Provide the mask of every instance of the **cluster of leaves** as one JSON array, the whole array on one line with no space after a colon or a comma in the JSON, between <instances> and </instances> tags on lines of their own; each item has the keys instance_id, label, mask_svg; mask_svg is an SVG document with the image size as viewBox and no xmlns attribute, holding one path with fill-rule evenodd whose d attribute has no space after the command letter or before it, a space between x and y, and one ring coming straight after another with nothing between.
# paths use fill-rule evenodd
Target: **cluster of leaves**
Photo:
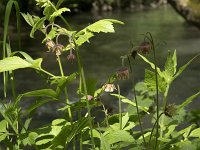
<instances>
[{"instance_id":1,"label":"cluster of leaves","mask_svg":"<svg viewBox=\"0 0 200 150\"><path fill-rule=\"evenodd\" d=\"M140 124L141 119L148 116L155 126L156 121L155 103L154 99L156 94L156 86L158 86L159 93L163 98L163 106L160 110L161 119L159 121L159 126L160 136L158 139L158 145L160 150L171 149L198 149L200 140L200 129L194 122L186 127L180 128L185 121L186 113L185 107L200 95L200 91L187 99L182 104L176 105L167 105L167 96L171 84L187 67L198 55L193 58L183 66L177 69L177 65L176 50L173 55L169 52L163 71L144 56L139 53L140 58L150 65L151 69L157 70L158 80L158 85L155 84L156 76L154 72L146 68L144 82L137 83L134 88L134 98L128 98L120 94L119 87L117 92L109 95L119 99L119 101L127 105L126 112L110 114L101 101L98 101L103 93L107 83L109 86L109 91L114 91L114 84L116 80L116 75L111 76L105 84L105 85L96 90L96 82L86 82L84 76L83 71L78 52L77 53L79 67L79 71L73 73L67 76L61 71L61 75L54 75L42 68L42 58L34 59L26 53L21 51L11 52L10 47L9 49L9 55L0 61L0 73L6 73L13 78L13 72L18 69L31 68L43 75L50 76L46 79L50 82L49 88L30 91L16 96L13 91L13 100L9 103L1 102L0 108L0 113L3 119L0 122L0 142L10 149L27 149L31 148L40 149L66 149L73 144L73 149L77 149L76 140L80 142L80 148L102 150L128 149L132 150L149 149L153 149L156 141L154 128L146 128L143 133L136 129ZM64 34L68 38L72 38L72 42L65 46L63 51L73 49L79 52L79 47L95 35L94 33L104 32L105 33L115 33L113 23L123 24L122 22L111 19L100 20L88 26L80 31L74 31L70 30L70 26L62 16L62 13L71 11L67 8L59 8L63 1L59 0L56 5L48 0L36 0L38 6L45 10L43 12L44 17L40 17L22 13L22 15L26 21L32 28L29 36L33 38L36 31L41 31L45 36L43 42L57 38L60 34ZM34 121L34 113L40 107L52 101L58 103L62 104L62 107L56 110L62 113L61 117L54 119L51 123L35 128L31 128L31 125ZM75 102L69 101L68 94L66 89L69 88L71 82L75 81L79 76L79 87L77 90L77 96L80 100ZM96 122L94 118L97 117L95 114L91 115L91 110L95 112L98 107L105 115L104 121ZM54 24L56 17L60 17L66 24L69 28L64 28ZM20 103L29 98L34 101L28 108L22 108ZM47 35L46 29L49 25L53 26ZM78 119L72 116L78 112ZM46 21L50 24L45 25ZM61 59L57 56L58 61ZM8 48L9 44L6 47Z\"/></svg>"}]
</instances>

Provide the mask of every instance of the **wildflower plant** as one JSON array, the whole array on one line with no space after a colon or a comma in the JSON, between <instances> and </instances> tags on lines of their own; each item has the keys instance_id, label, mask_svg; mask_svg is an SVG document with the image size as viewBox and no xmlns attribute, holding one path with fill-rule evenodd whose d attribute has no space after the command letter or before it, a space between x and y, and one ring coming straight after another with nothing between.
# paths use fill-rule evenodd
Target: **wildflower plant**
<instances>
[{"instance_id":1,"label":"wildflower plant","mask_svg":"<svg viewBox=\"0 0 200 150\"><path fill-rule=\"evenodd\" d=\"M63 15L63 13L71 12L67 7L60 8L63 1L59 0L56 4L48 0L36 0L36 4L44 11L42 17L21 13L23 17L32 28L30 32L30 37L33 38L36 31L40 31L44 37L41 42L45 44L49 52L55 53L55 62L60 70L60 74L56 75L48 71L42 67L43 59L41 58L34 59L29 55L22 51L18 51L12 52L11 48L7 40L8 35L6 28L4 34L3 49L3 58L0 62L0 73L4 73L4 97L0 102L0 112L1 116L0 127L0 142L8 149L71 149L75 150L80 149L105 150L128 149L132 150L139 149L153 150L157 149L161 150L170 149L174 149L199 148L198 142L200 142L200 129L194 121L184 129L181 125L185 121L186 112L185 107L200 95L200 91L196 93L187 99L181 104L168 104L167 100L170 87L174 80L191 64L193 60L199 57L198 55L191 59L188 63L177 69L177 63L176 50L173 54L169 51L163 71L157 66L156 49L152 34L148 32L144 35L144 40L129 54L122 56L122 66L111 75L106 82L101 85L99 89L96 89L96 82L89 82L86 80L82 58L80 54L81 45L87 42L98 33L102 32L107 33L111 33L115 32L113 24L124 24L120 21L111 19L104 19L91 24L79 31L73 30ZM34 69L40 75L46 75L49 84L47 88L34 90L23 93L16 93L15 88L14 72L18 69L25 69L28 68ZM56 111L60 112L62 115L48 123L34 128L31 126L34 121L34 115L38 108L51 102L62 104ZM144 82L135 83L133 65L136 65L134 59L141 59L151 67L145 70ZM118 99L118 112L111 112L111 108L107 108L101 99L105 92L117 99ZM133 98L128 98L120 93L120 81L129 79L133 84ZM63 66L60 55L67 55L61 58L67 63L72 62L77 62L78 68L76 72L69 74L63 68ZM79 101L74 101L69 96L70 83L76 81L79 83L76 96ZM17 16L19 19L19 10L16 0L9 0L6 14L9 14L13 3L17 9ZM105 117L100 121L95 121L98 107ZM27 109L20 104L26 99L34 101ZM146 128L144 125L145 117L149 117L152 122L152 126ZM64 22L65 28L56 23L55 18L59 18ZM8 80L10 78L12 90L11 94L7 92ZM127 104L126 112L122 108L122 103ZM153 59L151 62L147 57L153 53ZM7 95L11 95L11 101L7 103ZM124 65L124 60L128 60L129 67ZM8 23L9 17L4 21L7 29ZM64 44L59 42L60 37L65 41Z\"/></svg>"}]
</instances>

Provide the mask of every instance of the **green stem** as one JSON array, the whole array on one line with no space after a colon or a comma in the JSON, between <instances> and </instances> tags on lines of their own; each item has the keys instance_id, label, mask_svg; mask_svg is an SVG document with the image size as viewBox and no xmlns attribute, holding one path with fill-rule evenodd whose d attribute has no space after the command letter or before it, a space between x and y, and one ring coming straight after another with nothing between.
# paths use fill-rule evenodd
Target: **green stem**
<instances>
[{"instance_id":1,"label":"green stem","mask_svg":"<svg viewBox=\"0 0 200 150\"><path fill-rule=\"evenodd\" d=\"M170 85L171 84L168 84L165 91L163 99L163 110L164 112L167 102L167 97ZM161 126L160 137L164 136L163 135L163 131L164 121L164 117L166 116L162 116L161 119Z\"/></svg>"},{"instance_id":2,"label":"green stem","mask_svg":"<svg viewBox=\"0 0 200 150\"><path fill-rule=\"evenodd\" d=\"M154 130L156 125L158 124L158 119L156 117L156 120L152 128L149 140L148 144L149 146L149 150L150 148L150 144L153 133ZM163 111L159 116L159 119L164 113Z\"/></svg>"},{"instance_id":3,"label":"green stem","mask_svg":"<svg viewBox=\"0 0 200 150\"><path fill-rule=\"evenodd\" d=\"M10 76L11 84L11 85L13 97L14 101L16 99L16 95L15 84L14 72L12 71L10 74L11 78Z\"/></svg>"},{"instance_id":4,"label":"green stem","mask_svg":"<svg viewBox=\"0 0 200 150\"><path fill-rule=\"evenodd\" d=\"M64 77L65 76L63 70L62 64L59 56L57 56L57 58L60 70L61 76ZM72 126L73 122L71 108L70 107L66 110L68 110L69 119L71 123ZM67 89L65 86L64 91L65 96L66 100L66 103L69 104L69 101ZM76 139L73 139L73 148L74 150L76 149L75 145L76 147L75 140Z\"/></svg>"},{"instance_id":5,"label":"green stem","mask_svg":"<svg viewBox=\"0 0 200 150\"><path fill-rule=\"evenodd\" d=\"M119 102L118 100L119 106L119 120L120 130L122 130L122 108L121 99L120 95L121 97L120 92L120 87L118 82L117 87L119 97L118 95Z\"/></svg>"},{"instance_id":6,"label":"green stem","mask_svg":"<svg viewBox=\"0 0 200 150\"><path fill-rule=\"evenodd\" d=\"M103 106L102 104L105 115L106 126L109 127L108 119L108 115L107 110L106 111L104 104Z\"/></svg>"},{"instance_id":7,"label":"green stem","mask_svg":"<svg viewBox=\"0 0 200 150\"><path fill-rule=\"evenodd\" d=\"M52 77L54 77L56 76L47 71L41 68L40 71L41 71L48 75Z\"/></svg>"},{"instance_id":8,"label":"green stem","mask_svg":"<svg viewBox=\"0 0 200 150\"><path fill-rule=\"evenodd\" d=\"M86 79L85 78L83 66L82 66L80 58L79 49L77 45L76 44L76 49L75 49L76 51L78 63L79 70L83 85L83 87L86 98L87 109L89 118L90 132L91 136L92 148L94 150L95 148L95 146L93 134L93 128L91 114L91 110L89 102L87 95L88 95L86 83Z\"/></svg>"},{"instance_id":9,"label":"green stem","mask_svg":"<svg viewBox=\"0 0 200 150\"><path fill-rule=\"evenodd\" d=\"M146 144L146 142L144 136L144 131L143 130L141 121L139 111L138 103L137 99L136 92L134 84L133 85L133 89L134 95L136 106L137 113L138 117L139 124L142 136L144 144L145 146Z\"/></svg>"},{"instance_id":10,"label":"green stem","mask_svg":"<svg viewBox=\"0 0 200 150\"><path fill-rule=\"evenodd\" d=\"M153 38L150 32L148 32L147 31L146 36L150 41L152 45L153 55L154 62L155 68L154 70L155 74L156 82L155 80L156 84L156 102L157 112L156 110L157 117L157 121L159 122L159 99L158 94L159 96L158 85L158 74L157 67L156 54L154 42ZM157 122L156 133L156 139L155 146L155 150L157 149L158 140L159 128L159 123L158 124ZM148 36L149 34L150 38Z\"/></svg>"}]
</instances>

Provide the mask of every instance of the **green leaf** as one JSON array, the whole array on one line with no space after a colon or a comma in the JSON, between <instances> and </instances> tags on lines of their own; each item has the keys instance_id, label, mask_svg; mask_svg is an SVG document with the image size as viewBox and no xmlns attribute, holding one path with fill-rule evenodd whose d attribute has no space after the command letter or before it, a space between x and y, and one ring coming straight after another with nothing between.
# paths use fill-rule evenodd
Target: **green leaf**
<instances>
[{"instance_id":1,"label":"green leaf","mask_svg":"<svg viewBox=\"0 0 200 150\"><path fill-rule=\"evenodd\" d=\"M199 92L193 95L188 98L181 104L177 106L177 111L178 111L185 107L186 106L190 103L196 98L200 95L200 90Z\"/></svg>"},{"instance_id":2,"label":"green leaf","mask_svg":"<svg viewBox=\"0 0 200 150\"><path fill-rule=\"evenodd\" d=\"M89 39L94 36L94 34L90 32L86 31L84 32L82 32L78 37L76 41L76 43L79 47L80 46L84 43L87 42L89 43Z\"/></svg>"},{"instance_id":3,"label":"green leaf","mask_svg":"<svg viewBox=\"0 0 200 150\"><path fill-rule=\"evenodd\" d=\"M100 138L101 143L101 147L99 148L102 150L111 150L110 144L108 142L102 134Z\"/></svg>"},{"instance_id":4,"label":"green leaf","mask_svg":"<svg viewBox=\"0 0 200 150\"><path fill-rule=\"evenodd\" d=\"M34 34L37 29L42 29L43 25L44 27L44 22L46 19L46 17L42 17L44 18L41 18L35 22L35 23L31 31L30 36L32 38L34 38Z\"/></svg>"},{"instance_id":5,"label":"green leaf","mask_svg":"<svg viewBox=\"0 0 200 150\"><path fill-rule=\"evenodd\" d=\"M189 137L196 137L200 138L200 128L196 128L198 129L194 129L190 134Z\"/></svg>"},{"instance_id":6,"label":"green leaf","mask_svg":"<svg viewBox=\"0 0 200 150\"><path fill-rule=\"evenodd\" d=\"M136 107L136 104L132 101L125 97L121 95L115 94L111 94L112 96L119 97L120 96L121 101L124 103L126 103ZM138 108L144 111L149 114L148 109L147 107L138 106Z\"/></svg>"},{"instance_id":7,"label":"green leaf","mask_svg":"<svg viewBox=\"0 0 200 150\"><path fill-rule=\"evenodd\" d=\"M114 130L116 131L112 131L106 135L105 134L105 139L109 144L113 144L119 142L134 142L134 138L129 134L129 132L122 130Z\"/></svg>"},{"instance_id":8,"label":"green leaf","mask_svg":"<svg viewBox=\"0 0 200 150\"><path fill-rule=\"evenodd\" d=\"M145 69L145 83L147 87L151 90L156 91L156 78L155 73L147 69ZM165 79L158 75L157 78L158 76L158 88L159 92L160 92L164 93L166 89L167 85L166 81L165 80Z\"/></svg>"},{"instance_id":9,"label":"green leaf","mask_svg":"<svg viewBox=\"0 0 200 150\"><path fill-rule=\"evenodd\" d=\"M6 120L2 120L0 123L0 135L1 133L2 132L7 132L7 126L8 122Z\"/></svg>"},{"instance_id":10,"label":"green leaf","mask_svg":"<svg viewBox=\"0 0 200 150\"><path fill-rule=\"evenodd\" d=\"M55 38L57 35L57 31L56 33L57 29L58 28L52 28L51 30L46 36L43 40L42 42L43 44L46 40Z\"/></svg>"},{"instance_id":11,"label":"green leaf","mask_svg":"<svg viewBox=\"0 0 200 150\"><path fill-rule=\"evenodd\" d=\"M173 78L173 80L177 78L190 64L198 57L200 56L200 52L199 54L195 56L184 65L181 67L180 68L176 74Z\"/></svg>"},{"instance_id":12,"label":"green leaf","mask_svg":"<svg viewBox=\"0 0 200 150\"><path fill-rule=\"evenodd\" d=\"M69 13L70 9L63 7L65 8L61 8L54 12L50 17L50 18L52 21L55 17L59 16L64 12L68 11Z\"/></svg>"},{"instance_id":13,"label":"green leaf","mask_svg":"<svg viewBox=\"0 0 200 150\"><path fill-rule=\"evenodd\" d=\"M0 60L0 72L2 72L14 70L18 69L23 68L31 67L32 65L32 64L24 60L19 57L15 56L11 57L8 57L2 60Z\"/></svg>"},{"instance_id":14,"label":"green leaf","mask_svg":"<svg viewBox=\"0 0 200 150\"><path fill-rule=\"evenodd\" d=\"M5 133L1 134L0 132L0 142L4 140L5 140L8 135Z\"/></svg>"},{"instance_id":15,"label":"green leaf","mask_svg":"<svg viewBox=\"0 0 200 150\"><path fill-rule=\"evenodd\" d=\"M90 38L94 36L93 34L94 32L98 33L102 32L107 33L111 33L115 32L114 28L113 23L117 23L122 24L124 23L117 20L107 19L103 19L105 20L100 20L88 26L77 33L75 35L76 39L77 38L76 42L78 46L82 45L83 43L88 42Z\"/></svg>"},{"instance_id":16,"label":"green leaf","mask_svg":"<svg viewBox=\"0 0 200 150\"><path fill-rule=\"evenodd\" d=\"M55 100L58 100L58 96L56 92L54 90L50 89L40 89L42 90L37 90L28 92L23 94L22 95L26 97L47 97L51 98Z\"/></svg>"},{"instance_id":17,"label":"green leaf","mask_svg":"<svg viewBox=\"0 0 200 150\"><path fill-rule=\"evenodd\" d=\"M36 1L36 5L40 6L41 8L44 7L50 6L50 4L49 0L34 0Z\"/></svg>"},{"instance_id":18,"label":"green leaf","mask_svg":"<svg viewBox=\"0 0 200 150\"><path fill-rule=\"evenodd\" d=\"M155 67L154 63L150 62L147 58L138 53L138 54L146 63L150 65L152 69L155 69ZM160 68L157 67L157 71L160 76L161 76L162 78L163 74L160 69Z\"/></svg>"},{"instance_id":19,"label":"green leaf","mask_svg":"<svg viewBox=\"0 0 200 150\"><path fill-rule=\"evenodd\" d=\"M129 116L127 112L125 115L125 116L122 117L122 129L124 129L124 128L127 124L129 120Z\"/></svg>"},{"instance_id":20,"label":"green leaf","mask_svg":"<svg viewBox=\"0 0 200 150\"><path fill-rule=\"evenodd\" d=\"M163 72L164 74L165 80L169 83L170 83L173 77L176 72L177 61L176 58L176 51L174 51L173 57L172 55L170 51L169 50L168 55L165 65L165 71Z\"/></svg>"},{"instance_id":21,"label":"green leaf","mask_svg":"<svg viewBox=\"0 0 200 150\"><path fill-rule=\"evenodd\" d=\"M21 13L21 14L27 23L31 26L35 25L34 24L34 21L32 16L28 13L27 14L23 13Z\"/></svg>"}]
</instances>

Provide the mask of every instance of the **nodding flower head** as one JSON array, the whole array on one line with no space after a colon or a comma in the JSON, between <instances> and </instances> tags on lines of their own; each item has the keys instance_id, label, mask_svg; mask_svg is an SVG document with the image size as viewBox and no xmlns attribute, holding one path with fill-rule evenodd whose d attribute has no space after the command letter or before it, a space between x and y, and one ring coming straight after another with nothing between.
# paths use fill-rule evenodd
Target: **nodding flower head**
<instances>
[{"instance_id":1,"label":"nodding flower head","mask_svg":"<svg viewBox=\"0 0 200 150\"><path fill-rule=\"evenodd\" d=\"M137 50L133 50L130 55L131 57L132 55L133 59L135 59L137 55Z\"/></svg>"},{"instance_id":2,"label":"nodding flower head","mask_svg":"<svg viewBox=\"0 0 200 150\"><path fill-rule=\"evenodd\" d=\"M62 44L55 44L55 46L53 48L53 52L55 52L57 56L61 55L62 51L64 47Z\"/></svg>"},{"instance_id":3,"label":"nodding flower head","mask_svg":"<svg viewBox=\"0 0 200 150\"><path fill-rule=\"evenodd\" d=\"M71 62L73 62L76 58L76 57L73 53L69 52L71 53L67 56L67 60Z\"/></svg>"},{"instance_id":4,"label":"nodding flower head","mask_svg":"<svg viewBox=\"0 0 200 150\"><path fill-rule=\"evenodd\" d=\"M45 44L48 49L51 50L55 45L54 41L49 39L45 42L47 43Z\"/></svg>"},{"instance_id":5,"label":"nodding flower head","mask_svg":"<svg viewBox=\"0 0 200 150\"><path fill-rule=\"evenodd\" d=\"M117 79L121 80L125 80L129 78L129 71L127 67L123 67L119 69L118 69L116 73Z\"/></svg>"},{"instance_id":6,"label":"nodding flower head","mask_svg":"<svg viewBox=\"0 0 200 150\"><path fill-rule=\"evenodd\" d=\"M165 107L164 114L169 117L173 117L176 113L177 108L176 107L174 104L169 104Z\"/></svg>"},{"instance_id":7,"label":"nodding flower head","mask_svg":"<svg viewBox=\"0 0 200 150\"><path fill-rule=\"evenodd\" d=\"M104 85L103 88L105 92L114 92L112 91L117 90L114 84L108 83Z\"/></svg>"},{"instance_id":8,"label":"nodding flower head","mask_svg":"<svg viewBox=\"0 0 200 150\"><path fill-rule=\"evenodd\" d=\"M146 41L145 41L141 43L138 48L138 51L142 53L142 54L146 54L149 53L150 49L151 51L151 43Z\"/></svg>"}]
</instances>

